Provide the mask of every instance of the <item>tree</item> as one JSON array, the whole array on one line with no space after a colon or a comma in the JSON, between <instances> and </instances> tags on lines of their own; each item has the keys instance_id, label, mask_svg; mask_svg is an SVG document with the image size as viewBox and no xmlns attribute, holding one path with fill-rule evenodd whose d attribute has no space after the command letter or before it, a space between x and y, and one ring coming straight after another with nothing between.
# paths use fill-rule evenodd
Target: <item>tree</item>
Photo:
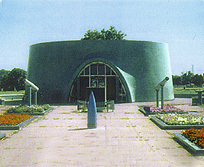
<instances>
[{"instance_id":1,"label":"tree","mask_svg":"<svg viewBox=\"0 0 204 167\"><path fill-rule=\"evenodd\" d=\"M192 79L192 82L197 86L201 86L203 82L203 76L201 75L195 74Z\"/></svg>"},{"instance_id":2,"label":"tree","mask_svg":"<svg viewBox=\"0 0 204 167\"><path fill-rule=\"evenodd\" d=\"M24 69L15 68L13 69L6 75L4 75L3 79L2 77L1 87L2 87L4 91L13 91L15 88L18 92L19 90L23 90L25 89L25 85L24 81L26 77L26 71L22 70Z\"/></svg>"},{"instance_id":3,"label":"tree","mask_svg":"<svg viewBox=\"0 0 204 167\"><path fill-rule=\"evenodd\" d=\"M8 75L10 71L9 70L1 69L0 72L0 91L2 87L1 84L2 86L2 81L4 77L4 76Z\"/></svg>"},{"instance_id":4,"label":"tree","mask_svg":"<svg viewBox=\"0 0 204 167\"><path fill-rule=\"evenodd\" d=\"M181 76L175 75L172 76L173 80L173 85L181 85L182 84L181 81Z\"/></svg>"},{"instance_id":5,"label":"tree","mask_svg":"<svg viewBox=\"0 0 204 167\"><path fill-rule=\"evenodd\" d=\"M8 70L2 69L0 71L0 83L1 81L4 76L5 75L9 75L7 74L11 71Z\"/></svg>"},{"instance_id":6,"label":"tree","mask_svg":"<svg viewBox=\"0 0 204 167\"><path fill-rule=\"evenodd\" d=\"M173 80L173 84L176 85L183 85L192 84L192 83L197 86L201 86L204 82L203 80L203 76L201 74L199 75L200 74L195 74L195 75L190 71L184 73L183 71L181 74L181 76L175 75L172 76Z\"/></svg>"},{"instance_id":7,"label":"tree","mask_svg":"<svg viewBox=\"0 0 204 167\"><path fill-rule=\"evenodd\" d=\"M181 81L183 85L191 84L192 83L192 79L194 75L191 71L190 71L183 73L182 71L181 80Z\"/></svg>"},{"instance_id":8,"label":"tree","mask_svg":"<svg viewBox=\"0 0 204 167\"><path fill-rule=\"evenodd\" d=\"M124 40L124 37L127 35L121 32L122 31L118 31L112 26L111 25L109 30L102 29L99 33L97 30L89 30L84 34L84 38L81 38L81 40Z\"/></svg>"}]
</instances>

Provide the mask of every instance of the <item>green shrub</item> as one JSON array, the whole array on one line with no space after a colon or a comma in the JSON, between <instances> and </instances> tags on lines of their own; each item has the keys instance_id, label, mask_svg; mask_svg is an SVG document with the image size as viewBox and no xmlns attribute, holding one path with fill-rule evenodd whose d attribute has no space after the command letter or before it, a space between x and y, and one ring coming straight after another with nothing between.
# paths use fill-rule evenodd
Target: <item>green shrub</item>
<instances>
[{"instance_id":1,"label":"green shrub","mask_svg":"<svg viewBox=\"0 0 204 167\"><path fill-rule=\"evenodd\" d=\"M22 106L12 107L8 108L7 113L41 113L50 108L50 105L48 104L44 104L46 105L36 105L26 106L28 105Z\"/></svg>"}]
</instances>

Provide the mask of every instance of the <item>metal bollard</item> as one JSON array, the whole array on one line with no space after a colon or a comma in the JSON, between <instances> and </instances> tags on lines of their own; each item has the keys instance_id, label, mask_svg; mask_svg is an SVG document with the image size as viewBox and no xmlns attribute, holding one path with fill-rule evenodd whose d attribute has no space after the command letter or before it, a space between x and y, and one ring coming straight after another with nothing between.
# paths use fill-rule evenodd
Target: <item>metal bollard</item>
<instances>
[{"instance_id":1,"label":"metal bollard","mask_svg":"<svg viewBox=\"0 0 204 167\"><path fill-rule=\"evenodd\" d=\"M87 115L88 119L87 117L88 122L87 124L88 128L96 128L97 126L97 111L95 99L93 92L91 90L91 93L89 97L88 110Z\"/></svg>"}]
</instances>

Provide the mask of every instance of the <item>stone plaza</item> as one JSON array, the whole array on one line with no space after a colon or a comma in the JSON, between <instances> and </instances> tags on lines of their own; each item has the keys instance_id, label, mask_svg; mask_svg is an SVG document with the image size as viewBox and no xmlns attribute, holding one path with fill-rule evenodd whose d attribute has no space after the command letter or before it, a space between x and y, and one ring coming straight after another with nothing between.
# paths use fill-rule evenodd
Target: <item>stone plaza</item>
<instances>
[{"instance_id":1,"label":"stone plaza","mask_svg":"<svg viewBox=\"0 0 204 167\"><path fill-rule=\"evenodd\" d=\"M0 166L10 167L15 166L27 167L34 166L38 167L63 166L93 167L100 166L104 167L117 166L130 166L145 167L149 166L162 167L172 167L183 166L181 167L191 166L200 167L204 165L204 158L201 156L193 156L180 145L172 139L175 132L179 134L180 130L162 130L139 111L138 105L155 105L155 102L139 102L133 103L116 104L114 112L107 113L103 112L97 113L97 128L93 129L87 129L87 113L78 113L76 110L76 106L53 106L54 110L38 120L31 123L19 131L0 131L6 134L6 138L0 142L1 148ZM177 106L182 109L196 110L203 114L204 109L196 106L190 106L191 102L191 99L176 99L172 101L165 101L165 103L177 105ZM0 109L3 111L3 105Z\"/></svg>"}]
</instances>

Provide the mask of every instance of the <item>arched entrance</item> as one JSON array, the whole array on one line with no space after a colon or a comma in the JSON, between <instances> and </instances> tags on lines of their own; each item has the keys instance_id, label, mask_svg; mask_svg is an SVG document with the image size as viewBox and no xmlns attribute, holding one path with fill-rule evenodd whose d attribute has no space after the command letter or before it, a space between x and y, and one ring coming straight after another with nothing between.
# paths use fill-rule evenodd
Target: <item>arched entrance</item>
<instances>
[{"instance_id":1,"label":"arched entrance","mask_svg":"<svg viewBox=\"0 0 204 167\"><path fill-rule=\"evenodd\" d=\"M97 102L105 102L110 100L114 100L116 102L128 102L127 95L124 85L123 85L121 80L113 68L112 68L107 64L103 62L93 62L88 64L80 71L78 75L75 79L71 87L69 95L68 100L71 103L75 102L78 100L88 101L89 96L91 91L93 91Z\"/></svg>"}]
</instances>

